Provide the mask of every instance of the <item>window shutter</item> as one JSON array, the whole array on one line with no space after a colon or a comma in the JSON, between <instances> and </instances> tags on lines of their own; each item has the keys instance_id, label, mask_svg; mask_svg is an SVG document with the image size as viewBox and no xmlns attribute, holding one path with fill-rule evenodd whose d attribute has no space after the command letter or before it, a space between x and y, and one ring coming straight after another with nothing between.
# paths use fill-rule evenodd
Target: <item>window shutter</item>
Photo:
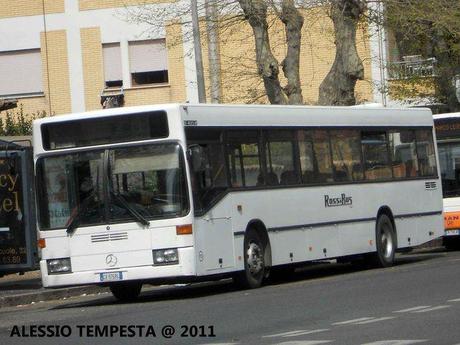
<instances>
[{"instance_id":1,"label":"window shutter","mask_svg":"<svg viewBox=\"0 0 460 345\"><path fill-rule=\"evenodd\" d=\"M32 50L27 50L4 52L0 52L0 95L4 95L21 94L43 92L42 69L41 53L39 49L30 49Z\"/></svg>"},{"instance_id":2,"label":"window shutter","mask_svg":"<svg viewBox=\"0 0 460 345\"><path fill-rule=\"evenodd\" d=\"M120 43L111 43L109 44L103 44L104 73L105 81L117 81L123 79L122 74L122 68Z\"/></svg>"},{"instance_id":3,"label":"window shutter","mask_svg":"<svg viewBox=\"0 0 460 345\"><path fill-rule=\"evenodd\" d=\"M160 40L141 41L135 42L129 42L130 68L130 73L137 73L159 71L167 70L167 52L164 38Z\"/></svg>"}]
</instances>

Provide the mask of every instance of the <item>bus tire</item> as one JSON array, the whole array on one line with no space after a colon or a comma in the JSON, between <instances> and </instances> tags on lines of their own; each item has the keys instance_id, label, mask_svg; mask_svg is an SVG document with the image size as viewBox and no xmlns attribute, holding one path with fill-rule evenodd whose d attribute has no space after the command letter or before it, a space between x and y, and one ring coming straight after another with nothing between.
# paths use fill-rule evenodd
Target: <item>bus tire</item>
<instances>
[{"instance_id":1,"label":"bus tire","mask_svg":"<svg viewBox=\"0 0 460 345\"><path fill-rule=\"evenodd\" d=\"M389 216L385 214L381 214L378 219L376 225L376 251L373 255L373 264L378 267L389 267L394 264L394 260L396 248L396 233L392 222Z\"/></svg>"},{"instance_id":2,"label":"bus tire","mask_svg":"<svg viewBox=\"0 0 460 345\"><path fill-rule=\"evenodd\" d=\"M120 301L126 302L127 301L133 301L137 299L141 291L142 285L142 283L132 282L127 283L113 284L109 286L110 290L115 298Z\"/></svg>"},{"instance_id":3,"label":"bus tire","mask_svg":"<svg viewBox=\"0 0 460 345\"><path fill-rule=\"evenodd\" d=\"M261 286L265 276L265 272L267 269L265 261L265 248L260 236L256 230L250 228L246 233L244 240L244 270L238 273L235 277L235 282L241 287L250 289L257 288Z\"/></svg>"}]
</instances>

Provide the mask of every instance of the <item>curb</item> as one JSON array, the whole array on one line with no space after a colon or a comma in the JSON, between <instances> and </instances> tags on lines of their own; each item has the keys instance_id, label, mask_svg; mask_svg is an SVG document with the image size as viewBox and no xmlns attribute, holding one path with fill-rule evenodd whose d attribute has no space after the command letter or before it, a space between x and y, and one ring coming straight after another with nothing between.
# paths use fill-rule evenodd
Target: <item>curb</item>
<instances>
[{"instance_id":1,"label":"curb","mask_svg":"<svg viewBox=\"0 0 460 345\"><path fill-rule=\"evenodd\" d=\"M85 294L91 294L104 293L109 292L109 288L104 288L97 286L84 286L82 287L75 287L60 289L42 289L38 292L26 293L18 295L15 295L0 297L0 308L29 304L36 302L43 301L57 300L60 299L78 296Z\"/></svg>"}]
</instances>

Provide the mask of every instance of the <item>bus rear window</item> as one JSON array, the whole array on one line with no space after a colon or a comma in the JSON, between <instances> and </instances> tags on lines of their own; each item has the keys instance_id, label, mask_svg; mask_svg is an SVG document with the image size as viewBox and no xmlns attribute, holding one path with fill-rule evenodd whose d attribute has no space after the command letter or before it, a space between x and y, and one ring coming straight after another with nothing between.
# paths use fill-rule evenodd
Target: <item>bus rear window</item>
<instances>
[{"instance_id":1,"label":"bus rear window","mask_svg":"<svg viewBox=\"0 0 460 345\"><path fill-rule=\"evenodd\" d=\"M132 114L85 119L65 122L65 123L56 122L42 125L42 136L43 146L45 150L53 150L115 143L163 138L168 137L169 131L166 112L162 111L156 111L137 114Z\"/></svg>"}]
</instances>

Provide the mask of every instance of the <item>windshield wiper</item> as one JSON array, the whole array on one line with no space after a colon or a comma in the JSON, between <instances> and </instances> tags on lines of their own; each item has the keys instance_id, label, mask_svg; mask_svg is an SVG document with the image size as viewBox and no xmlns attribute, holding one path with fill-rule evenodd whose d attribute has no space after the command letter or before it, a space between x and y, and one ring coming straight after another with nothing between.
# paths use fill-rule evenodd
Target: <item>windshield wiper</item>
<instances>
[{"instance_id":1,"label":"windshield wiper","mask_svg":"<svg viewBox=\"0 0 460 345\"><path fill-rule=\"evenodd\" d=\"M119 202L138 222L147 227L151 224L150 223L147 219L128 203L124 197L120 194L115 193L112 189L111 193Z\"/></svg>"},{"instance_id":2,"label":"windshield wiper","mask_svg":"<svg viewBox=\"0 0 460 345\"><path fill-rule=\"evenodd\" d=\"M74 213L69 220L66 231L69 235L73 233L78 226L79 224L81 214L86 211L89 205L90 200L95 196L97 190L93 190L86 198L84 198L80 205L80 207L76 209Z\"/></svg>"}]
</instances>

